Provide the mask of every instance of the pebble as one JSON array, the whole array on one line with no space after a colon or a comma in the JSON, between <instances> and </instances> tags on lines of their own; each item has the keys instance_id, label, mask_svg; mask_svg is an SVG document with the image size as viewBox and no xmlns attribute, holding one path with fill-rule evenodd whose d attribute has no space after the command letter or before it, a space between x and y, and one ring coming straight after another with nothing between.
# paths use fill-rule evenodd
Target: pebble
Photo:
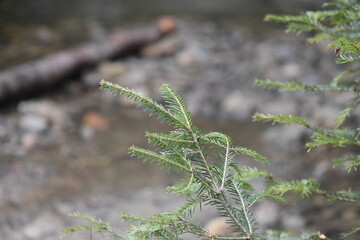
<instances>
[{"instance_id":1,"label":"pebble","mask_svg":"<svg viewBox=\"0 0 360 240\"><path fill-rule=\"evenodd\" d=\"M104 62L106 63L102 63L98 68L98 71L101 78L102 79L104 79L108 81L111 81L122 75L123 75L126 70L126 67L120 62Z\"/></svg>"},{"instance_id":2,"label":"pebble","mask_svg":"<svg viewBox=\"0 0 360 240\"><path fill-rule=\"evenodd\" d=\"M296 115L298 111L297 110L298 105L295 100L291 99L276 99L269 101L265 101L260 104L259 109L258 111L262 113L278 114L291 115Z\"/></svg>"},{"instance_id":3,"label":"pebble","mask_svg":"<svg viewBox=\"0 0 360 240\"><path fill-rule=\"evenodd\" d=\"M50 213L43 213L43 214L34 219L34 220L23 228L23 232L26 237L32 240L42 239L48 235L53 234L59 234L59 226L62 226L61 225L58 219Z\"/></svg>"},{"instance_id":4,"label":"pebble","mask_svg":"<svg viewBox=\"0 0 360 240\"><path fill-rule=\"evenodd\" d=\"M321 179L328 171L332 169L332 163L329 161L327 159L316 164L316 167L314 168L312 176L317 179Z\"/></svg>"},{"instance_id":5,"label":"pebble","mask_svg":"<svg viewBox=\"0 0 360 240\"><path fill-rule=\"evenodd\" d=\"M274 225L279 219L279 208L278 204L275 203L270 201L266 201L258 205L255 211L255 216L259 224L259 227L261 231L268 229L269 227Z\"/></svg>"},{"instance_id":6,"label":"pebble","mask_svg":"<svg viewBox=\"0 0 360 240\"><path fill-rule=\"evenodd\" d=\"M16 125L18 129L11 132L11 136L7 140L10 145L17 145L15 146L7 146L6 142L4 145L7 149L11 149L15 148L15 150L10 150L11 153L20 156L26 154L28 150L42 143L47 144L51 142L58 141L63 134L63 129L69 126L69 121L68 114L54 102L47 100L35 100L31 101L26 101L19 103L17 109L19 113L17 119L14 119Z\"/></svg>"},{"instance_id":7,"label":"pebble","mask_svg":"<svg viewBox=\"0 0 360 240\"><path fill-rule=\"evenodd\" d=\"M181 66L186 67L198 64L204 64L208 61L210 57L208 53L201 48L200 46L193 44L193 45L185 49L181 52L179 53L177 57L176 57L178 62Z\"/></svg>"},{"instance_id":8,"label":"pebble","mask_svg":"<svg viewBox=\"0 0 360 240\"><path fill-rule=\"evenodd\" d=\"M36 134L32 133L29 133L25 134L22 138L22 146L26 149L24 150L28 150L34 147L38 141L38 136Z\"/></svg>"},{"instance_id":9,"label":"pebble","mask_svg":"<svg viewBox=\"0 0 360 240\"><path fill-rule=\"evenodd\" d=\"M359 214L360 215L358 211L354 211L354 209L350 208L346 210L342 213L342 218L344 222L348 222L355 225L358 223Z\"/></svg>"},{"instance_id":10,"label":"pebble","mask_svg":"<svg viewBox=\"0 0 360 240\"><path fill-rule=\"evenodd\" d=\"M178 63L183 66L190 66L194 64L196 62L193 56L190 52L186 51L184 51L180 53L177 58Z\"/></svg>"},{"instance_id":11,"label":"pebble","mask_svg":"<svg viewBox=\"0 0 360 240\"><path fill-rule=\"evenodd\" d=\"M23 116L29 115L33 115L37 117L41 117L51 122L56 125L61 125L66 123L67 119L67 115L56 103L46 100L41 100L39 101L31 101L21 102L18 106L18 110L22 115Z\"/></svg>"},{"instance_id":12,"label":"pebble","mask_svg":"<svg viewBox=\"0 0 360 240\"><path fill-rule=\"evenodd\" d=\"M335 126L335 124L338 114L340 111L340 109L332 105L331 106L327 105L325 106L321 106L315 110L312 117L315 122L319 125L326 128L330 128Z\"/></svg>"},{"instance_id":13,"label":"pebble","mask_svg":"<svg viewBox=\"0 0 360 240\"><path fill-rule=\"evenodd\" d=\"M109 126L109 124L106 118L100 114L95 112L88 112L83 115L82 120L83 124L95 130L104 130L108 128Z\"/></svg>"},{"instance_id":14,"label":"pebble","mask_svg":"<svg viewBox=\"0 0 360 240\"><path fill-rule=\"evenodd\" d=\"M102 79L99 73L95 71L91 71L84 73L81 77L81 81L86 85L90 87L98 87L101 80Z\"/></svg>"},{"instance_id":15,"label":"pebble","mask_svg":"<svg viewBox=\"0 0 360 240\"><path fill-rule=\"evenodd\" d=\"M212 219L206 224L205 229L211 234L218 234L227 235L232 233L231 228L230 230L230 225L226 222L226 218L221 217L217 217L217 218Z\"/></svg>"},{"instance_id":16,"label":"pebble","mask_svg":"<svg viewBox=\"0 0 360 240\"><path fill-rule=\"evenodd\" d=\"M293 80L300 76L301 72L301 67L298 63L293 62L287 63L279 69L284 78L288 79L289 80Z\"/></svg>"},{"instance_id":17,"label":"pebble","mask_svg":"<svg viewBox=\"0 0 360 240\"><path fill-rule=\"evenodd\" d=\"M296 213L289 213L287 212L281 216L281 222L283 226L286 231L294 232L298 232L302 229L304 228L306 222L305 221L305 220L300 214Z\"/></svg>"},{"instance_id":18,"label":"pebble","mask_svg":"<svg viewBox=\"0 0 360 240\"><path fill-rule=\"evenodd\" d=\"M292 124L294 125L283 125L273 126L267 129L263 136L265 142L265 146L272 148L274 150L281 151L289 153L297 150L302 149L301 137L304 133L304 128L303 126Z\"/></svg>"},{"instance_id":19,"label":"pebble","mask_svg":"<svg viewBox=\"0 0 360 240\"><path fill-rule=\"evenodd\" d=\"M241 120L250 120L252 114L255 110L257 105L258 96L254 93L248 92L244 92L239 90L235 90L227 95L221 103L221 109L224 113L225 114L231 117Z\"/></svg>"},{"instance_id":20,"label":"pebble","mask_svg":"<svg viewBox=\"0 0 360 240\"><path fill-rule=\"evenodd\" d=\"M88 141L92 139L93 137L94 139L95 133L94 129L90 128L92 127L85 126L82 126L80 129L80 135L82 139Z\"/></svg>"},{"instance_id":21,"label":"pebble","mask_svg":"<svg viewBox=\"0 0 360 240\"><path fill-rule=\"evenodd\" d=\"M145 47L141 50L141 56L148 58L155 58L173 55L179 47L179 40L176 38L163 38L165 39L156 42Z\"/></svg>"},{"instance_id":22,"label":"pebble","mask_svg":"<svg viewBox=\"0 0 360 240\"><path fill-rule=\"evenodd\" d=\"M56 36L52 30L45 26L42 26L35 30L35 34L38 39L38 40L44 44L49 44L53 43L56 39Z\"/></svg>"},{"instance_id":23,"label":"pebble","mask_svg":"<svg viewBox=\"0 0 360 240\"><path fill-rule=\"evenodd\" d=\"M26 132L32 132L37 133L45 131L48 127L48 122L44 117L39 115L27 114L28 115L21 116L19 120L19 125L20 129Z\"/></svg>"},{"instance_id":24,"label":"pebble","mask_svg":"<svg viewBox=\"0 0 360 240\"><path fill-rule=\"evenodd\" d=\"M141 70L139 70L140 66L136 66L134 63L134 66L129 68L128 71L121 76L120 81L126 86L132 87L135 86L145 86L147 81L149 78L147 77L149 73L152 70L147 70L151 67L142 66Z\"/></svg>"}]
</instances>

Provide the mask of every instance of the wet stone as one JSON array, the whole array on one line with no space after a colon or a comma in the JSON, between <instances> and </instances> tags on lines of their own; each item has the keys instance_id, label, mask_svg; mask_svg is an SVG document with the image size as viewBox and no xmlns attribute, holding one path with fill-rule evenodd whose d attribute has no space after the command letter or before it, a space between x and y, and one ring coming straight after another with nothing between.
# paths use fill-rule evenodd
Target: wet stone
<instances>
[{"instance_id":1,"label":"wet stone","mask_svg":"<svg viewBox=\"0 0 360 240\"><path fill-rule=\"evenodd\" d=\"M304 228L306 222L305 221L305 220L300 214L296 213L285 213L281 215L281 222L283 226L286 231L297 232Z\"/></svg>"},{"instance_id":2,"label":"wet stone","mask_svg":"<svg viewBox=\"0 0 360 240\"><path fill-rule=\"evenodd\" d=\"M101 64L98 68L99 76L100 74L101 79L105 79L109 81L115 79L123 74L126 70L126 68L122 63L118 62L108 62Z\"/></svg>"},{"instance_id":3,"label":"wet stone","mask_svg":"<svg viewBox=\"0 0 360 240\"><path fill-rule=\"evenodd\" d=\"M20 117L19 124L20 129L21 129L26 132L35 132L35 133L44 131L47 129L48 125L48 124L47 120L43 117L42 116L29 114L30 115L27 115Z\"/></svg>"},{"instance_id":4,"label":"wet stone","mask_svg":"<svg viewBox=\"0 0 360 240\"><path fill-rule=\"evenodd\" d=\"M221 102L221 108L224 113L228 116L241 120L250 120L252 114L255 110L257 105L257 101L258 97L254 93L248 92L244 92L237 90L232 92Z\"/></svg>"},{"instance_id":5,"label":"wet stone","mask_svg":"<svg viewBox=\"0 0 360 240\"><path fill-rule=\"evenodd\" d=\"M259 224L260 230L263 231L267 229L271 226L275 225L279 219L279 205L273 202L267 201L260 204L257 207L255 211L255 215L257 220Z\"/></svg>"},{"instance_id":6,"label":"wet stone","mask_svg":"<svg viewBox=\"0 0 360 240\"><path fill-rule=\"evenodd\" d=\"M288 152L292 152L298 150L302 148L302 139L301 137L304 133L304 127L299 125L282 125L280 126L274 126L266 130L265 134L264 135L265 145L269 147L273 147L275 151L275 149L279 151Z\"/></svg>"},{"instance_id":7,"label":"wet stone","mask_svg":"<svg viewBox=\"0 0 360 240\"><path fill-rule=\"evenodd\" d=\"M58 219L53 215L49 213L44 213L36 218L36 219L24 227L23 232L26 237L32 240L42 239L47 236L50 235L59 234L58 230L61 225Z\"/></svg>"}]
</instances>

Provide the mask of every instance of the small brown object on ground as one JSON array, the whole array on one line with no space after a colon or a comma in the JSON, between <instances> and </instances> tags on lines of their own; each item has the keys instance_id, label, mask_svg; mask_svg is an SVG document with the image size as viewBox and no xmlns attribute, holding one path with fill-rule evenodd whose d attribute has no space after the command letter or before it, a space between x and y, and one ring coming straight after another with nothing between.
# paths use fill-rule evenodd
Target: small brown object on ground
<instances>
[{"instance_id":1,"label":"small brown object on ground","mask_svg":"<svg viewBox=\"0 0 360 240\"><path fill-rule=\"evenodd\" d=\"M103 130L107 129L109 125L107 120L101 115L99 113L93 112L87 112L83 117L82 122L83 120L83 124L96 130Z\"/></svg>"}]
</instances>

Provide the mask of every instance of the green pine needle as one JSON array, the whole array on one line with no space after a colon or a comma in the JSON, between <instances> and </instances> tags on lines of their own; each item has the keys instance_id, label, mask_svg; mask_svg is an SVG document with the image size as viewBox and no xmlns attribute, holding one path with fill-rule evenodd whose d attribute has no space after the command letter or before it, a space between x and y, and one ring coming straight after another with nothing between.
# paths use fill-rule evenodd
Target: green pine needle
<instances>
[{"instance_id":1,"label":"green pine needle","mask_svg":"<svg viewBox=\"0 0 360 240\"><path fill-rule=\"evenodd\" d=\"M334 166L337 166L341 164L345 164L345 166L349 171L353 169L356 170L357 170L357 167L360 166L360 156L347 156L349 157L339 158L333 160Z\"/></svg>"},{"instance_id":2,"label":"green pine needle","mask_svg":"<svg viewBox=\"0 0 360 240\"><path fill-rule=\"evenodd\" d=\"M307 120L303 118L289 115L283 115L279 114L277 115L267 114L255 113L253 116L253 120L255 121L272 122L273 124L276 123L297 124L302 125L308 128L311 128L311 126Z\"/></svg>"},{"instance_id":3,"label":"green pine needle","mask_svg":"<svg viewBox=\"0 0 360 240\"><path fill-rule=\"evenodd\" d=\"M268 188L268 192L271 193L276 194L281 196L290 191L295 191L299 193L301 197L309 197L310 194L315 191L319 190L319 186L318 182L314 179L304 179L300 180L288 181L278 180L272 185Z\"/></svg>"}]
</instances>

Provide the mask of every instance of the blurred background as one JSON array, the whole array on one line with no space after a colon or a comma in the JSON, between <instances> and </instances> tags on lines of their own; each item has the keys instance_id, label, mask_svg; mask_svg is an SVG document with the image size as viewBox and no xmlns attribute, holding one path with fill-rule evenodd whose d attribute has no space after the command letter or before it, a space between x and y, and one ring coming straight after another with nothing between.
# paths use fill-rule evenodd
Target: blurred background
<instances>
[{"instance_id":1,"label":"blurred background","mask_svg":"<svg viewBox=\"0 0 360 240\"><path fill-rule=\"evenodd\" d=\"M163 82L172 85L185 98L198 126L205 131L221 131L233 137L236 144L252 148L268 158L272 165L266 169L285 179L313 177L319 180L324 188L334 191L347 187L357 188L359 179L354 173L348 173L340 167L332 169L331 158L342 155L338 149L320 148L307 153L303 146L310 133L299 126L271 126L261 123L251 123L251 117L254 112L290 114L303 116L322 126L331 127L339 110L351 96L344 94L281 93L254 86L253 81L257 78L285 81L296 80L311 83L326 83L342 69L334 63L335 54L323 44L313 45L306 44L306 36L296 36L284 33L284 25L263 22L264 15L269 13L295 14L305 10L317 10L324 1L298 0L249 0L205 1L127 0L77 0L71 1L51 0L1 0L0 5L0 94L1 101L0 118L0 239L29 240L58 238L62 230L78 225L81 221L67 217L68 213L76 211L101 218L124 230L125 225L119 222L121 212L146 215L175 209L183 200L166 194L164 188L178 180L179 176L129 157L126 149L133 144L148 147L144 135L145 131L166 132L170 127L136 109L127 100L98 91L98 83L102 78L140 91L145 95L161 101L157 90ZM270 201L259 204L255 210L261 232L269 228L298 232L302 229L316 230L336 238L338 233L355 225L359 220L359 212L346 205L328 204L322 197L314 196L304 201L293 195L289 195L289 202L285 204ZM151 35L158 18L171 15L176 23L176 31L160 39L149 41L118 56L112 54L88 65L81 64L75 71L49 85L36 80L22 84L18 79L26 79L37 59L42 59L45 67L50 54L65 53L70 55L80 46L95 42L100 47L99 54L106 50L107 36L125 29L138 29ZM205 225L217 215L212 209L205 209L204 213L195 217ZM97 235L92 236L88 233L69 235L64 239L103 239ZM264 184L261 180L253 183L260 189ZM238 158L238 162L252 164L245 158ZM358 121L359 111L355 110L353 121ZM5 77L10 83L3 84Z\"/></svg>"}]
</instances>

